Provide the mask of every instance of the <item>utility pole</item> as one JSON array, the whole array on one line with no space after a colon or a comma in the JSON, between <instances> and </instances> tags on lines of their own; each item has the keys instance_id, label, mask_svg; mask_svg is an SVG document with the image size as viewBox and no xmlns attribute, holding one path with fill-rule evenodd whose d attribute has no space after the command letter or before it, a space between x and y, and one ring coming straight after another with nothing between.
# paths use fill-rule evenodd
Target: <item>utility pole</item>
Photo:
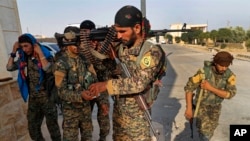
<instances>
[{"instance_id":1,"label":"utility pole","mask_svg":"<svg viewBox=\"0 0 250 141\"><path fill-rule=\"evenodd\" d=\"M146 17L146 0L141 0L141 10L143 17Z\"/></svg>"}]
</instances>

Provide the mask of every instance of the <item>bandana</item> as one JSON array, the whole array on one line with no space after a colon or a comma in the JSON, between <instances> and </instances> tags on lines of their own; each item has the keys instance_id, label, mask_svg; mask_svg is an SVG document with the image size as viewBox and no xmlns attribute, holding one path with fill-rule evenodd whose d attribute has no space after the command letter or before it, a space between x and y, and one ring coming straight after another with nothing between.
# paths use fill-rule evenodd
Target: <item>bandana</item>
<instances>
[{"instance_id":1,"label":"bandana","mask_svg":"<svg viewBox=\"0 0 250 141\"><path fill-rule=\"evenodd\" d=\"M140 10L133 6L128 5L123 7L116 13L115 18L115 25L121 27L131 27L138 23L141 24L142 20L142 14Z\"/></svg>"},{"instance_id":2,"label":"bandana","mask_svg":"<svg viewBox=\"0 0 250 141\"><path fill-rule=\"evenodd\" d=\"M234 59L232 55L229 53L225 51L220 51L222 52L218 52L215 56L214 55L213 62L222 66L226 66L227 67L231 64L232 64L233 59Z\"/></svg>"}]
</instances>

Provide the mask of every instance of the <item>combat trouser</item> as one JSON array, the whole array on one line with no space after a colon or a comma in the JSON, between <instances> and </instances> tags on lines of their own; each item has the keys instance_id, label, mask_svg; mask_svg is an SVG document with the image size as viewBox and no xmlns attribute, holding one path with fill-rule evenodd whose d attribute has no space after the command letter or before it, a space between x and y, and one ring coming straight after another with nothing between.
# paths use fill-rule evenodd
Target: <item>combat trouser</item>
<instances>
[{"instance_id":1,"label":"combat trouser","mask_svg":"<svg viewBox=\"0 0 250 141\"><path fill-rule=\"evenodd\" d=\"M200 105L200 106L197 117L197 121L196 125L199 133L200 139L202 141L207 141L211 139L217 126L218 126L219 118L221 110L221 106L220 104L218 105Z\"/></svg>"},{"instance_id":2,"label":"combat trouser","mask_svg":"<svg viewBox=\"0 0 250 141\"><path fill-rule=\"evenodd\" d=\"M58 123L58 121L57 108L55 104L51 102L49 102L47 96L43 96L41 97L31 97L29 98L28 109L27 117L28 121L28 127L30 136L32 140L37 141L44 141L44 139L41 131L41 127L44 117L46 118L46 124L51 137L52 141L61 141L61 136L60 129Z\"/></svg>"},{"instance_id":3,"label":"combat trouser","mask_svg":"<svg viewBox=\"0 0 250 141\"><path fill-rule=\"evenodd\" d=\"M106 137L107 137L110 131L110 121L109 114L105 115L102 114L104 113L102 107L101 109L101 105L100 101L99 101L96 99L92 100L90 101L91 105L92 112L95 104L96 102L98 110L97 115L97 119L99 126L100 130L99 135L99 141L106 141ZM107 103L108 105L109 108L109 103Z\"/></svg>"},{"instance_id":4,"label":"combat trouser","mask_svg":"<svg viewBox=\"0 0 250 141\"><path fill-rule=\"evenodd\" d=\"M63 104L63 128L63 141L75 141L79 140L78 137L79 133L79 129L80 129L81 139L81 141L91 141L92 139L92 135L93 129L91 117L91 109L89 103L90 102L85 101L82 105L78 107L77 105L76 104L66 103ZM80 107L82 107L82 108L78 108Z\"/></svg>"}]
</instances>

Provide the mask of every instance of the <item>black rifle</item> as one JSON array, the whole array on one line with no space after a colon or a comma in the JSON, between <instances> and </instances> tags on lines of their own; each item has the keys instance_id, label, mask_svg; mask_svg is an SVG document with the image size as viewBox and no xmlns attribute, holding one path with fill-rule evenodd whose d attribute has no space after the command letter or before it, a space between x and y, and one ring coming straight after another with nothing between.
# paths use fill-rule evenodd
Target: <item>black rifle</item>
<instances>
[{"instance_id":1,"label":"black rifle","mask_svg":"<svg viewBox=\"0 0 250 141\"><path fill-rule=\"evenodd\" d=\"M148 34L148 37L159 36L164 36L166 33L171 32L191 32L194 30L190 29L186 29L186 23L184 23L182 29L169 29L155 30L150 30Z\"/></svg>"},{"instance_id":2,"label":"black rifle","mask_svg":"<svg viewBox=\"0 0 250 141\"><path fill-rule=\"evenodd\" d=\"M90 32L88 36L89 40L98 41L104 41L111 27L100 27L102 28L92 29ZM73 31L68 32L63 34L55 32L54 37L59 41L63 41L63 39L70 40L76 39L77 38L81 36L81 34L72 32ZM63 45L67 45L76 44L76 42L63 42ZM114 42L116 40L115 38Z\"/></svg>"}]
</instances>

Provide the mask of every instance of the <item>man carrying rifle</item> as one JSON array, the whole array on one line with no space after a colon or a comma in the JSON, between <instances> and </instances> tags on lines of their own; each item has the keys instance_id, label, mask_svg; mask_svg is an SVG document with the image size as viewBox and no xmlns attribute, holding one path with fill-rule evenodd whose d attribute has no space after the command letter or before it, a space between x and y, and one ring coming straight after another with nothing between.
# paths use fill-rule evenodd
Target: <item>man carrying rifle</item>
<instances>
[{"instance_id":1,"label":"man carrying rifle","mask_svg":"<svg viewBox=\"0 0 250 141\"><path fill-rule=\"evenodd\" d=\"M150 123L147 119L145 112L138 103L135 97L140 96L145 96L149 91L149 89L154 81L156 80L155 76L157 75L162 66L162 64L166 63L161 61L162 56L165 55L161 48L158 47L149 42L145 41L143 31L144 27L142 14L140 10L133 6L123 6L116 14L115 17L115 24L114 26L117 33L117 38L121 40L122 44L118 47L117 51L118 57L114 56L121 63L126 66L128 70L125 76L120 77L117 79L110 79L104 82L100 82L92 84L89 88L91 92L95 92L97 94L101 92L107 91L109 95L114 95L115 99L114 103L113 118L113 140L118 141L151 141L150 132ZM140 60L137 60L143 50L148 47L150 48L141 55ZM113 56L115 53L113 50Z\"/></svg>"},{"instance_id":2,"label":"man carrying rifle","mask_svg":"<svg viewBox=\"0 0 250 141\"><path fill-rule=\"evenodd\" d=\"M97 105L98 112L97 113L97 119L100 129L99 136L99 140L97 141L106 141L106 137L109 133L110 129L109 108L109 96L106 91L102 95L90 101L91 109L92 112L95 104ZM94 58L93 64L97 75L98 81L104 81L108 79L111 75L112 66L115 66L114 60L108 59L110 58L104 59L100 59L97 57L93 56ZM84 30L86 32L90 32L90 30L95 29L95 23L90 20L84 20L80 25L80 30ZM90 41L90 45L95 51L100 45L100 41L92 40ZM82 43L82 47L87 47L88 44L83 42Z\"/></svg>"},{"instance_id":3,"label":"man carrying rifle","mask_svg":"<svg viewBox=\"0 0 250 141\"><path fill-rule=\"evenodd\" d=\"M224 99L230 99L235 96L236 92L236 77L234 73L229 69L230 64L232 64L234 58L231 54L225 51L221 51L214 56L212 61L204 61L204 68L200 69L191 77L189 79L184 87L186 99L186 105L185 116L187 119L192 121L193 117L196 121L196 126L198 130L199 138L200 141L209 141L212 137L215 130L218 125L221 108L221 104ZM196 91L195 98L193 103L193 91L197 90ZM193 104L195 105L195 111L193 116L192 105Z\"/></svg>"}]
</instances>

